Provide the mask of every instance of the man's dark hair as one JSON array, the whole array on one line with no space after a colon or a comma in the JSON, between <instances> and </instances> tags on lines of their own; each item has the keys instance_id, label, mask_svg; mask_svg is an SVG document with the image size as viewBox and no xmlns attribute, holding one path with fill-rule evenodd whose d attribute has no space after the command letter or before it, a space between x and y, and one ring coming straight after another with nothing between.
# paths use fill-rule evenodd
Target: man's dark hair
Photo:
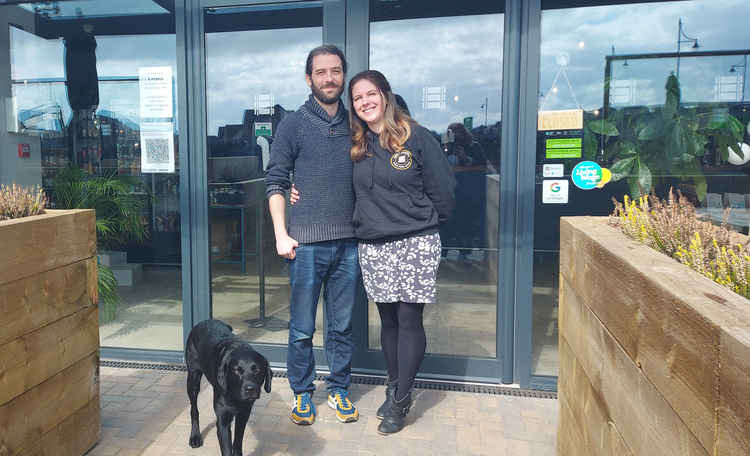
<instances>
[{"instance_id":1,"label":"man's dark hair","mask_svg":"<svg viewBox=\"0 0 750 456\"><path fill-rule=\"evenodd\" d=\"M314 57L318 55L335 55L339 57L342 63L342 70L346 75L347 69L347 63L344 54L337 46L329 44L325 44L312 49L308 55L306 63L306 75L312 75L312 62Z\"/></svg>"}]
</instances>

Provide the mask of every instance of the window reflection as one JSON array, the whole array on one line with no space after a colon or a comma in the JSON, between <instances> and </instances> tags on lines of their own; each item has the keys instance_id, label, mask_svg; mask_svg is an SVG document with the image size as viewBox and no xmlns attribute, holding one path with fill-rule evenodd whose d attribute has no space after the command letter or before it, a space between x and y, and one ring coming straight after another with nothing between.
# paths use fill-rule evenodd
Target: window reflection
<instances>
[{"instance_id":1,"label":"window reflection","mask_svg":"<svg viewBox=\"0 0 750 456\"><path fill-rule=\"evenodd\" d=\"M308 52L322 43L322 8L319 2L206 9L204 13L206 59L207 161L211 264L212 316L230 323L236 332L255 342L286 344L288 336L289 302L289 278L286 264L276 253L272 224L266 203L263 173L279 122L307 100L309 89L305 82L305 62ZM323 312L318 312L317 330L312 338L316 347L323 344Z\"/></svg>"},{"instance_id":2,"label":"window reflection","mask_svg":"<svg viewBox=\"0 0 750 456\"><path fill-rule=\"evenodd\" d=\"M734 206L729 225L746 233L750 222L750 205L744 195L750 194L750 165L728 151L750 143L747 128L750 117L744 65L747 59L750 33L734 12L742 2L731 0L616 5L543 11L539 105L540 117L564 110L581 110L582 125L575 129L568 125L539 131L537 151L537 182L534 240L533 349L532 370L534 374L557 375L557 271L559 244L559 217L570 215L607 215L612 211L612 197L622 201L623 195L636 196L652 192L663 198L672 187L691 199L705 218L717 222L723 207ZM612 172L612 181L587 191L576 186L570 174L574 166L587 159ZM567 204L547 199L545 189L554 179L568 182ZM577 139L581 142L561 155L560 149L550 152L555 139ZM546 165L562 165L564 173L552 179L544 174ZM677 38L680 26L685 34Z\"/></svg>"},{"instance_id":3,"label":"window reflection","mask_svg":"<svg viewBox=\"0 0 750 456\"><path fill-rule=\"evenodd\" d=\"M396 93L402 96L413 118L432 131L454 169L456 180L456 209L452 218L440 227L443 248L438 280L439 305L425 307L425 327L429 353L490 357L496 356L498 233L500 130L503 16L496 2L470 1L457 5L445 3L426 6L424 2L407 2L396 8L386 2L373 1L371 5L370 44L370 68L384 72ZM369 312L369 348L379 348L379 317L373 303ZM430 42L430 53L423 52L425 42Z\"/></svg>"},{"instance_id":4,"label":"window reflection","mask_svg":"<svg viewBox=\"0 0 750 456\"><path fill-rule=\"evenodd\" d=\"M0 160L0 182L44 186L53 207L96 207L99 226L110 216L108 229L98 231L99 262L110 268L117 283L118 301L99 294L101 346L179 350L182 345L182 324L179 169L177 109L174 96L163 96L168 102L157 119L140 110L141 86L140 69L167 68L169 75L163 82L172 94L176 89L176 51L173 15L152 1L138 0L124 9L105 1L39 3L0 6L0 23L10 34L10 59L2 65L11 84L0 94L6 109L0 141L4 151L21 144L31 149L28 158L4 153ZM158 173L143 167L143 163L156 163L170 158L174 169ZM144 130L157 124L162 128L159 137L144 135ZM115 211L114 207L124 208L127 213Z\"/></svg>"}]
</instances>

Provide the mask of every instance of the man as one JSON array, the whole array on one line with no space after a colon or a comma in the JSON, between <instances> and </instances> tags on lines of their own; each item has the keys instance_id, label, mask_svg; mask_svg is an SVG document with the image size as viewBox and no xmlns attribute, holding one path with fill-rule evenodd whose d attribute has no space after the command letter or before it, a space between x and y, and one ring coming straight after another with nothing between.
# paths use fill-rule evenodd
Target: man
<instances>
[{"instance_id":1,"label":"man","mask_svg":"<svg viewBox=\"0 0 750 456\"><path fill-rule=\"evenodd\" d=\"M307 58L305 79L312 92L308 99L297 111L286 116L280 124L271 149L269 165L266 172L266 191L275 234L277 253L288 261L291 287L289 338L287 361L289 383L295 395L291 413L291 420L298 424L313 424L317 412L311 399L314 388L315 365L312 344L317 306L321 288L325 286L325 350L331 374L326 378L329 406L336 410L337 419L344 423L358 420L358 411L348 397L348 390L351 380L351 360L353 348L351 320L353 305L363 298L356 242L352 220L354 200L350 154L351 143L347 112L340 98L344 88L346 61L341 50L329 44L312 49ZM288 231L285 218L285 194L291 187L290 175L293 171L295 187L305 196L291 208Z\"/></svg>"}]
</instances>

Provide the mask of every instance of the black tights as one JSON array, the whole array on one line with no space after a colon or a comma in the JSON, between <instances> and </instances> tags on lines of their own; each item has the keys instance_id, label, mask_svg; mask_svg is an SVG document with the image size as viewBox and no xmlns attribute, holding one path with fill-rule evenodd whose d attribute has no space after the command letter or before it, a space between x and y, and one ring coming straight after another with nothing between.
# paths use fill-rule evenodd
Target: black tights
<instances>
[{"instance_id":1,"label":"black tights","mask_svg":"<svg viewBox=\"0 0 750 456\"><path fill-rule=\"evenodd\" d=\"M424 357L426 346L426 338L423 323L423 315L424 303L411 303L397 302L395 303L376 303L381 319L381 344L387 367L389 381L398 381L397 393L397 399L403 398L412 388L416 374Z\"/></svg>"}]
</instances>

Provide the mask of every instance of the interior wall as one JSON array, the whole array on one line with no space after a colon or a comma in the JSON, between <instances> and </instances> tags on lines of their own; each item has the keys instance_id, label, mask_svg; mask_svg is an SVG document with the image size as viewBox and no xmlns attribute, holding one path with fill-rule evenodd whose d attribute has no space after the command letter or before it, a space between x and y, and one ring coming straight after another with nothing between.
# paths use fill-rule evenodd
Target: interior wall
<instances>
[{"instance_id":1,"label":"interior wall","mask_svg":"<svg viewBox=\"0 0 750 456\"><path fill-rule=\"evenodd\" d=\"M41 185L41 156L40 137L25 135L9 130L16 130L15 123L12 113L10 30L11 25L21 28L26 31L33 33L35 24L33 13L18 6L4 6L0 18L0 184L9 184L14 182L20 185ZM23 158L18 156L18 144L28 144L30 148L30 156Z\"/></svg>"}]
</instances>

